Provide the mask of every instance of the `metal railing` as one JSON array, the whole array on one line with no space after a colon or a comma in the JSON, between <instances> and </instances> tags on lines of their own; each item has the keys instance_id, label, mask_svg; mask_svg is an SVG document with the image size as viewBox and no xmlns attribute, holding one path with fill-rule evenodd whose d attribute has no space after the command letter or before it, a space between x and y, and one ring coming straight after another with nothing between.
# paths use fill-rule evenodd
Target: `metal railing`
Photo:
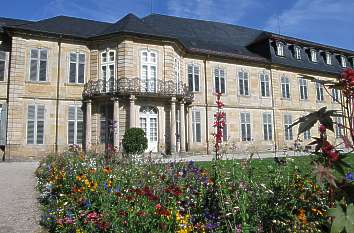
<instances>
[{"instance_id":1,"label":"metal railing","mask_svg":"<svg viewBox=\"0 0 354 233\"><path fill-rule=\"evenodd\" d=\"M171 80L166 81L157 79L158 80L142 80L139 78L119 78L121 79L101 80L89 80L85 85L84 89L83 96L87 98L91 98L96 96L109 95L113 96L118 95L128 95L133 94L139 96L150 96L173 97L180 97L189 100L193 100L193 94L184 83Z\"/></svg>"}]
</instances>

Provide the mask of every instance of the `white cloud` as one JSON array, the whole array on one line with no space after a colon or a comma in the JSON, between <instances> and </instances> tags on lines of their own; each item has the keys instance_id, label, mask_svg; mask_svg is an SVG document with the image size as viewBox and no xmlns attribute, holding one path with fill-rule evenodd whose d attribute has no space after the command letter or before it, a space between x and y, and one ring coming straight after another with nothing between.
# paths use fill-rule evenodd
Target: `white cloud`
<instances>
[{"instance_id":1,"label":"white cloud","mask_svg":"<svg viewBox=\"0 0 354 233\"><path fill-rule=\"evenodd\" d=\"M279 16L280 33L302 38L313 40L322 43L334 43L337 45L349 47L353 48L354 34L351 29L354 28L354 0L311 0L313 1L305 0L298 0L291 8L283 10ZM278 33L278 20L276 15L272 15L266 23L264 29ZM352 43L348 43L351 39Z\"/></svg>"},{"instance_id":2,"label":"white cloud","mask_svg":"<svg viewBox=\"0 0 354 233\"><path fill-rule=\"evenodd\" d=\"M247 10L251 8L256 6L254 0L237 0L239 1L231 0L167 0L167 6L168 14L183 17L209 20L225 22L230 23L234 23L244 16Z\"/></svg>"}]
</instances>

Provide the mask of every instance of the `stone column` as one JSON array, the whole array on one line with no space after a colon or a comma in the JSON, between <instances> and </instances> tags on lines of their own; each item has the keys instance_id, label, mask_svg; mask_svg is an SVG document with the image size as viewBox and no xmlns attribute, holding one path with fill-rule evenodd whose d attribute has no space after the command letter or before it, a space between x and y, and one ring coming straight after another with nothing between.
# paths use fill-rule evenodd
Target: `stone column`
<instances>
[{"instance_id":1,"label":"stone column","mask_svg":"<svg viewBox=\"0 0 354 233\"><path fill-rule=\"evenodd\" d=\"M120 141L119 132L120 127L119 122L119 113L120 115L119 108L119 102L118 98L115 98L114 100L113 117L113 121L115 124L114 133L113 142L114 140L114 145L119 151L119 145Z\"/></svg>"},{"instance_id":2,"label":"stone column","mask_svg":"<svg viewBox=\"0 0 354 233\"><path fill-rule=\"evenodd\" d=\"M188 129L188 150L192 149L191 148L192 143L193 145L193 134L192 117L192 108L190 107L187 108L188 114L188 127L187 125Z\"/></svg>"},{"instance_id":3,"label":"stone column","mask_svg":"<svg viewBox=\"0 0 354 233\"><path fill-rule=\"evenodd\" d=\"M183 100L182 100L180 104L180 152L183 153L186 151L186 147L185 132L185 104Z\"/></svg>"},{"instance_id":4,"label":"stone column","mask_svg":"<svg viewBox=\"0 0 354 233\"><path fill-rule=\"evenodd\" d=\"M170 146L171 154L175 153L176 151L176 99L174 98L172 98L171 103L171 111L170 128Z\"/></svg>"},{"instance_id":5,"label":"stone column","mask_svg":"<svg viewBox=\"0 0 354 233\"><path fill-rule=\"evenodd\" d=\"M135 122L135 96L133 95L131 95L129 101L130 99L129 115L129 124L130 128L136 127Z\"/></svg>"},{"instance_id":6,"label":"stone column","mask_svg":"<svg viewBox=\"0 0 354 233\"><path fill-rule=\"evenodd\" d=\"M91 140L92 132L91 123L92 108L92 104L91 100L87 100L86 103L86 116L85 137L85 149L86 151L90 149L91 145Z\"/></svg>"}]
</instances>

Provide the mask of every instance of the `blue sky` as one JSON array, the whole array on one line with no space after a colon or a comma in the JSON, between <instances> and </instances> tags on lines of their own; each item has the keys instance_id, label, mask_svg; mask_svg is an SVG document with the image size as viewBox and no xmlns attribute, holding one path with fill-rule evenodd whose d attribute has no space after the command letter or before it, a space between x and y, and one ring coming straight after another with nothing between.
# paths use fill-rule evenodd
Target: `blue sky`
<instances>
[{"instance_id":1,"label":"blue sky","mask_svg":"<svg viewBox=\"0 0 354 233\"><path fill-rule=\"evenodd\" d=\"M237 0L119 0L13 0L9 1L3 1L1 5L1 16L6 17L36 20L52 17L58 15L65 15L92 19L103 21L114 22L129 13L133 13L140 17L150 14L151 9L151 1L153 1L153 12L156 13L223 22L245 26L275 32L299 38L305 39L338 47L354 50L354 0Z\"/></svg>"}]
</instances>

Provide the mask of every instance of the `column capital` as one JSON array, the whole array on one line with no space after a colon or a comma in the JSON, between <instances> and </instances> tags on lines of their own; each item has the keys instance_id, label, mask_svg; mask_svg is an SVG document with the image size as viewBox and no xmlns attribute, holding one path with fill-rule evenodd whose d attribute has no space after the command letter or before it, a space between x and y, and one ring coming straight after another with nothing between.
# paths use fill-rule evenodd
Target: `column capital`
<instances>
[{"instance_id":1,"label":"column capital","mask_svg":"<svg viewBox=\"0 0 354 233\"><path fill-rule=\"evenodd\" d=\"M183 98L181 101L180 99L180 104L181 104L185 105L186 103L186 102Z\"/></svg>"},{"instance_id":2,"label":"column capital","mask_svg":"<svg viewBox=\"0 0 354 233\"><path fill-rule=\"evenodd\" d=\"M118 97L114 97L110 99L114 102L119 102L119 98Z\"/></svg>"},{"instance_id":3,"label":"column capital","mask_svg":"<svg viewBox=\"0 0 354 233\"><path fill-rule=\"evenodd\" d=\"M134 102L136 100L136 96L134 95L130 95L129 97L129 101L132 102Z\"/></svg>"},{"instance_id":4,"label":"column capital","mask_svg":"<svg viewBox=\"0 0 354 233\"><path fill-rule=\"evenodd\" d=\"M92 100L90 99L86 99L82 101L85 103L92 103Z\"/></svg>"},{"instance_id":5,"label":"column capital","mask_svg":"<svg viewBox=\"0 0 354 233\"><path fill-rule=\"evenodd\" d=\"M175 103L177 101L175 97L172 97L171 99L171 103Z\"/></svg>"}]
</instances>

